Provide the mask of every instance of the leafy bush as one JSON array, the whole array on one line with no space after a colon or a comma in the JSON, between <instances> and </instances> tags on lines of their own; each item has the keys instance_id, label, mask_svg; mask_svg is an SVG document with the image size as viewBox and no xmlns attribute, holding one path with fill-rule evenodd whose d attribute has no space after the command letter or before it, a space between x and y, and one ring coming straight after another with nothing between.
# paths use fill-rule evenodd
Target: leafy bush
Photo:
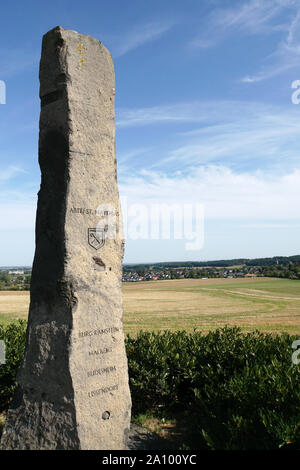
<instances>
[{"instance_id":1,"label":"leafy bush","mask_svg":"<svg viewBox=\"0 0 300 470\"><path fill-rule=\"evenodd\" d=\"M16 375L23 358L25 345L26 321L20 320L16 323L11 323L6 326L0 325L0 340L4 340L6 349L6 363L0 365L0 412L7 409L16 389Z\"/></svg>"},{"instance_id":2,"label":"leafy bush","mask_svg":"<svg viewBox=\"0 0 300 470\"><path fill-rule=\"evenodd\" d=\"M130 381L134 412L142 412L159 407L167 409L178 407L189 409L192 414L197 416L197 427L194 432L198 434L199 448L228 449L270 449L284 447L300 447L300 370L291 361L293 336L285 334L274 336L257 332L243 334L239 328L230 328L226 327L204 335L198 332L190 333L183 332L141 333L135 338L127 337L127 347Z\"/></svg>"}]
</instances>

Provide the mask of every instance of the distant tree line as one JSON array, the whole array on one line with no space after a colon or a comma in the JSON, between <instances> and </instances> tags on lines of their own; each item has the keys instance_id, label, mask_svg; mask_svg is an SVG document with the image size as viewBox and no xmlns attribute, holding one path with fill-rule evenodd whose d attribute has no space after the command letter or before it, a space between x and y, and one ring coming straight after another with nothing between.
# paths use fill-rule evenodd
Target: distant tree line
<instances>
[{"instance_id":1,"label":"distant tree line","mask_svg":"<svg viewBox=\"0 0 300 470\"><path fill-rule=\"evenodd\" d=\"M163 263L159 266L147 265L131 265L129 271L124 266L123 281L142 280L147 281L155 279L172 279L195 278L223 278L260 277L274 277L290 279L300 279L300 262L295 262L289 261L288 264L280 264L276 262L276 264L255 265L231 265L227 267L215 266L193 266L175 267L171 264Z\"/></svg>"},{"instance_id":2,"label":"distant tree line","mask_svg":"<svg viewBox=\"0 0 300 470\"><path fill-rule=\"evenodd\" d=\"M268 266L264 267L263 271L263 275L267 277L277 277L291 279L300 279L300 263L293 263L291 260L288 265L280 265L280 264L273 266Z\"/></svg>"},{"instance_id":3,"label":"distant tree line","mask_svg":"<svg viewBox=\"0 0 300 470\"><path fill-rule=\"evenodd\" d=\"M137 264L124 264L123 271L135 271L144 272L154 268L156 270L168 268L193 267L228 267L240 265L251 266L275 266L277 265L288 266L290 262L296 264L300 264L300 255L288 256L290 257L279 256L264 258L248 259L244 258L225 260L203 261L189 261L167 262Z\"/></svg>"}]
</instances>

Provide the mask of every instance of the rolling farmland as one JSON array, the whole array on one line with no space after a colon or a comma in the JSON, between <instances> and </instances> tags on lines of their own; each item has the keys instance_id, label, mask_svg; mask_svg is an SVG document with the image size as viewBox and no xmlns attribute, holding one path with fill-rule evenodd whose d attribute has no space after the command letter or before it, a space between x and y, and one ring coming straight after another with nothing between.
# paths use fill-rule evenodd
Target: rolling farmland
<instances>
[{"instance_id":1,"label":"rolling farmland","mask_svg":"<svg viewBox=\"0 0 300 470\"><path fill-rule=\"evenodd\" d=\"M123 283L124 315L125 332L133 334L140 330L161 330L168 329L173 330L184 329L190 331L196 329L205 332L224 326L238 326L247 331L258 329L262 331L278 333L284 331L294 334L300 333L300 282L286 279L255 278L251 279L186 279L129 283ZM26 319L29 305L29 292L0 291L0 323L6 323L19 319Z\"/></svg>"}]
</instances>

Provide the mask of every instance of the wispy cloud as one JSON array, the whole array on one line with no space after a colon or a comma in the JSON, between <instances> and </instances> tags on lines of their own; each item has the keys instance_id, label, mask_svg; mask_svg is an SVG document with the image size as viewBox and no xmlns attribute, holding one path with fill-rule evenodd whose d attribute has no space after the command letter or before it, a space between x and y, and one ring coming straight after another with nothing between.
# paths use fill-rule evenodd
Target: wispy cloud
<instances>
[{"instance_id":1,"label":"wispy cloud","mask_svg":"<svg viewBox=\"0 0 300 470\"><path fill-rule=\"evenodd\" d=\"M169 140L162 145L160 141L157 148L142 170L137 170L133 164L128 172L124 167L119 173L121 194L127 196L131 201L149 204L153 202L167 203L198 202L205 204L206 218L242 218L268 220L299 220L299 212L300 194L298 189L300 182L299 145L299 112L297 107L277 107L253 102L231 101L206 102L178 103L173 105L122 111L119 123L122 127L155 126L160 130L162 125L174 125L174 133L169 132ZM180 129L180 123L191 123L190 130Z\"/></svg>"},{"instance_id":2,"label":"wispy cloud","mask_svg":"<svg viewBox=\"0 0 300 470\"><path fill-rule=\"evenodd\" d=\"M155 106L143 108L119 109L117 115L117 120L116 122L118 127L131 127L142 126L165 122L165 123L186 121L191 122L195 122L195 114L192 108L200 108L197 104L194 105L190 103L179 103L179 104Z\"/></svg>"},{"instance_id":3,"label":"wispy cloud","mask_svg":"<svg viewBox=\"0 0 300 470\"><path fill-rule=\"evenodd\" d=\"M299 154L300 150L299 135L299 109L295 106L280 107L245 101L208 101L204 102L180 103L173 105L131 110L123 110L118 122L120 127L129 127L152 126L151 143L153 148L147 151L148 157L143 161L145 169L158 169L166 171L180 171L184 173L194 166L212 164L225 164L235 170L241 171L258 168L270 171L272 175L285 173L299 167ZM173 126L173 131L168 130L169 139L159 140L156 145L155 132L161 132L162 125ZM127 149L131 152L135 149Z\"/></svg>"},{"instance_id":4,"label":"wispy cloud","mask_svg":"<svg viewBox=\"0 0 300 470\"><path fill-rule=\"evenodd\" d=\"M173 162L176 164L185 162L189 164L200 162L217 161L228 162L235 167L247 165L260 168L272 166L273 172L284 166L289 167L297 164L300 146L297 142L297 127L298 116L285 113L280 116L275 114L271 115L257 113L256 118L252 115L249 119L233 120L221 124L205 127L182 134L188 142L171 152L165 161L161 161L160 165Z\"/></svg>"},{"instance_id":5,"label":"wispy cloud","mask_svg":"<svg viewBox=\"0 0 300 470\"><path fill-rule=\"evenodd\" d=\"M280 14L284 8L290 7L294 8L294 2L287 0L246 0L236 2L234 7L230 7L218 6L214 8L201 26L201 33L194 40L190 41L188 45L190 49L202 49L218 45L224 38L231 34L268 34L283 31L287 31L288 25L282 19Z\"/></svg>"},{"instance_id":6,"label":"wispy cloud","mask_svg":"<svg viewBox=\"0 0 300 470\"><path fill-rule=\"evenodd\" d=\"M293 68L299 67L300 53L300 9L295 12L292 20L287 29L284 39L279 42L276 49L271 56L266 58L266 63L262 66L260 71L252 76L247 76L242 78L242 81L250 83L257 82L267 79Z\"/></svg>"},{"instance_id":7,"label":"wispy cloud","mask_svg":"<svg viewBox=\"0 0 300 470\"><path fill-rule=\"evenodd\" d=\"M119 163L123 164L133 159L139 158L142 155L148 152L152 149L150 147L146 148L140 147L142 148L137 148L133 150L131 150L124 152L119 152L118 155L118 159Z\"/></svg>"},{"instance_id":8,"label":"wispy cloud","mask_svg":"<svg viewBox=\"0 0 300 470\"><path fill-rule=\"evenodd\" d=\"M166 22L152 22L141 25L132 29L132 30L117 38L112 38L112 50L114 57L119 57L147 43L155 40L168 31L173 27L175 23L171 21Z\"/></svg>"},{"instance_id":9,"label":"wispy cloud","mask_svg":"<svg viewBox=\"0 0 300 470\"><path fill-rule=\"evenodd\" d=\"M13 166L8 166L8 167L4 169L0 169L0 182L8 181L15 177L17 174L22 173L26 173L26 171L19 167Z\"/></svg>"},{"instance_id":10,"label":"wispy cloud","mask_svg":"<svg viewBox=\"0 0 300 470\"><path fill-rule=\"evenodd\" d=\"M134 127L165 123L167 124L172 123L184 122L195 123L216 124L216 122L221 122L235 119L245 115L245 109L247 109L248 116L256 114L263 111L271 113L272 108L255 102L222 100L216 101L204 101L182 102L167 105L163 105L141 108L119 108L117 111L117 126L121 128L126 127Z\"/></svg>"},{"instance_id":11,"label":"wispy cloud","mask_svg":"<svg viewBox=\"0 0 300 470\"><path fill-rule=\"evenodd\" d=\"M276 46L272 53L265 57L264 62L256 73L242 77L240 82L249 83L253 83L265 80L285 72L288 70L299 66L300 50L300 3L296 0L248 0L237 2L232 8L220 7L213 9L207 20L206 25L201 34L189 43L189 48L195 50L215 46L221 43L224 39L230 35L240 36L241 35L276 35Z\"/></svg>"},{"instance_id":12,"label":"wispy cloud","mask_svg":"<svg viewBox=\"0 0 300 470\"><path fill-rule=\"evenodd\" d=\"M227 8L216 9L212 14L212 20L215 25L224 29L228 29L232 30L236 29L253 34L262 33L267 33L284 30L286 29L286 25L282 21L280 14L283 8L288 6L292 6L292 2L272 0L252 0L248 1L239 2L237 7L226 9Z\"/></svg>"}]
</instances>

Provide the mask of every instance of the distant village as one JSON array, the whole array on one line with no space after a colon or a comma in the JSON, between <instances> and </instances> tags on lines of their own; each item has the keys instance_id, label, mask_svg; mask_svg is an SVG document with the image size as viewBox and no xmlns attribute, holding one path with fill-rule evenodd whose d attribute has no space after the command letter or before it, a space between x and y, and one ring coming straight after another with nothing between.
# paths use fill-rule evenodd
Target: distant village
<instances>
[{"instance_id":1,"label":"distant village","mask_svg":"<svg viewBox=\"0 0 300 470\"><path fill-rule=\"evenodd\" d=\"M194 268L189 267L177 269L175 268L160 270L150 269L144 272L138 271L123 271L122 281L127 282L150 281L172 279L197 278L203 279L214 278L228 278L230 279L240 277L255 277L264 275L261 269L257 268L243 269L235 268L231 269L217 268Z\"/></svg>"},{"instance_id":2,"label":"distant village","mask_svg":"<svg viewBox=\"0 0 300 470\"><path fill-rule=\"evenodd\" d=\"M29 290L30 288L31 272L31 268L14 268L4 267L0 269L0 290Z\"/></svg>"},{"instance_id":3,"label":"distant village","mask_svg":"<svg viewBox=\"0 0 300 470\"><path fill-rule=\"evenodd\" d=\"M171 279L189 279L193 278L197 279L220 278L229 278L227 279L240 278L269 277L279 277L291 279L300 279L300 265L295 265L292 263L287 266L278 265L272 266L253 266L213 267L209 266L203 267L191 267L169 268L162 268L158 269L154 267L149 267L149 269L139 269L131 270L130 267L124 267L123 271L122 282L128 282L151 281Z\"/></svg>"}]
</instances>

